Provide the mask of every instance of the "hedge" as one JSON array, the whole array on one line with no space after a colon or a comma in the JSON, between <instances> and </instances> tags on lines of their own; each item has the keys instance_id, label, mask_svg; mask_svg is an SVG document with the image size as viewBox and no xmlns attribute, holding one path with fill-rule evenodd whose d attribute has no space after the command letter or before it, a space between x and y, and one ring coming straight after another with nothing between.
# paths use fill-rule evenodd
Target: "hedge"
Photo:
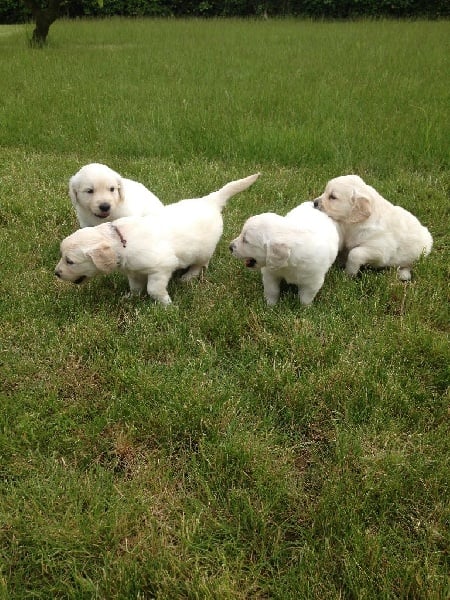
<instances>
[{"instance_id":1,"label":"hedge","mask_svg":"<svg viewBox=\"0 0 450 600\"><path fill-rule=\"evenodd\" d=\"M104 0L101 8L97 0L61 0L62 15L69 18L82 17L108 17L117 15L133 17L146 16L204 17L261 16L295 16L313 18L350 18L367 17L376 18L383 17L406 18L437 18L450 16L450 2L446 0L200 0ZM0 4L0 24L22 23L30 20L31 15L20 0L3 0ZM39 0L44 7L46 0Z\"/></svg>"}]
</instances>

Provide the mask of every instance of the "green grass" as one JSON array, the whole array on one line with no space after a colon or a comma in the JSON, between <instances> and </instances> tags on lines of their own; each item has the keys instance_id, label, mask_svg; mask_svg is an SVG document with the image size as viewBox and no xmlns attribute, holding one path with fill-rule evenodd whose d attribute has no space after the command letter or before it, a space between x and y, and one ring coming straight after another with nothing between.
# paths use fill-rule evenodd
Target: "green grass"
<instances>
[{"instance_id":1,"label":"green grass","mask_svg":"<svg viewBox=\"0 0 450 600\"><path fill-rule=\"evenodd\" d=\"M449 25L448 21L325 23L293 21L145 21L55 22L48 47L38 51L27 48L31 27L0 27L0 247L1 253L0 598L199 599L443 599L449 596L449 296ZM59 282L53 275L60 240L77 227L67 191L68 178L83 164L98 160L149 186L164 202L209 192L228 181L261 170L262 176L250 190L234 198L226 209L224 236L203 279L183 286L176 278L169 286L174 305L166 310L146 298L126 298L127 282L119 273L78 287ZM230 256L226 247L249 215L270 210L281 213L320 193L329 177L356 171L385 196L415 213L431 229L435 242L431 255L417 265L411 285L399 282L394 271L365 271L353 281L336 265L311 308L300 307L293 290L287 286L278 305L270 310L263 303L261 279Z\"/></svg>"}]
</instances>

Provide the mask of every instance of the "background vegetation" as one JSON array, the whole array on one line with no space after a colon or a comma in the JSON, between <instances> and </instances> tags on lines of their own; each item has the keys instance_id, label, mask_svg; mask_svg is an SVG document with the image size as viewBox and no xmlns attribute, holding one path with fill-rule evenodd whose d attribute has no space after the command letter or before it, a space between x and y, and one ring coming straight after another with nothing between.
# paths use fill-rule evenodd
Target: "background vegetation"
<instances>
[{"instance_id":1,"label":"background vegetation","mask_svg":"<svg viewBox=\"0 0 450 600\"><path fill-rule=\"evenodd\" d=\"M312 18L396 17L408 18L427 17L436 18L450 16L450 8L447 0L240 0L102 0L61 0L62 14L67 17L96 16L157 16L161 17L176 16L214 17L285 16L298 16ZM21 23L30 19L32 13L26 8L23 0L3 0L0 6L0 23ZM48 4L48 0L37 0L44 7Z\"/></svg>"},{"instance_id":2,"label":"background vegetation","mask_svg":"<svg viewBox=\"0 0 450 600\"><path fill-rule=\"evenodd\" d=\"M23 44L31 26L0 27L1 128L0 183L1 330L0 335L0 589L3 598L316 599L332 598L443 599L449 597L449 315L448 310L449 224L449 22L316 23L296 21L115 20L55 22L49 46L36 53ZM149 186L164 202L202 194L257 170L263 174L254 187L232 200L224 213L225 233L205 277L184 286L175 278L169 289L175 305L165 310L146 298L126 298L126 280L119 274L76 287L59 281L53 275L60 240L78 226L67 193L67 180L82 164L98 160ZM356 171L389 199L414 212L430 229L436 241L431 255L417 265L411 285L399 282L394 271L365 271L351 282L338 266L333 267L313 307L302 308L290 286L285 288L279 305L269 310L263 303L261 279L230 256L227 247L249 215L271 209L282 214L300 202L319 194L330 176Z\"/></svg>"}]
</instances>

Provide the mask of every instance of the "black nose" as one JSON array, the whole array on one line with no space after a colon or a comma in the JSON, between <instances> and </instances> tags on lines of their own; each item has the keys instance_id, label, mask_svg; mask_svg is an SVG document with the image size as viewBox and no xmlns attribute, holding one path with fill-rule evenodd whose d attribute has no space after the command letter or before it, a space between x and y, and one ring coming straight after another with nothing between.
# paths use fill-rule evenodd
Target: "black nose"
<instances>
[{"instance_id":1,"label":"black nose","mask_svg":"<svg viewBox=\"0 0 450 600\"><path fill-rule=\"evenodd\" d=\"M110 204L108 203L103 203L99 205L99 209L103 212L106 212L110 210Z\"/></svg>"},{"instance_id":2,"label":"black nose","mask_svg":"<svg viewBox=\"0 0 450 600\"><path fill-rule=\"evenodd\" d=\"M229 246L230 253L231 251L232 253L234 249L234 245L232 242Z\"/></svg>"},{"instance_id":3,"label":"black nose","mask_svg":"<svg viewBox=\"0 0 450 600\"><path fill-rule=\"evenodd\" d=\"M55 270L55 277L56 275L59 279L61 277L61 273L57 270Z\"/></svg>"},{"instance_id":4,"label":"black nose","mask_svg":"<svg viewBox=\"0 0 450 600\"><path fill-rule=\"evenodd\" d=\"M313 202L314 208L318 208L319 206L319 200L317 199L316 198Z\"/></svg>"}]
</instances>

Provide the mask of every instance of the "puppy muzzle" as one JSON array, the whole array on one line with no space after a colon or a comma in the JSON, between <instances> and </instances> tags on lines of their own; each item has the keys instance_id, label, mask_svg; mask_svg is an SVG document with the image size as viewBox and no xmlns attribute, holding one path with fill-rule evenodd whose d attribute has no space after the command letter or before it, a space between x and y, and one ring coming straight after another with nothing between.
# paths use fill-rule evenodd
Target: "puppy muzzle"
<instances>
[{"instance_id":1,"label":"puppy muzzle","mask_svg":"<svg viewBox=\"0 0 450 600\"><path fill-rule=\"evenodd\" d=\"M80 284L88 278L85 276L80 276L80 277L73 281L73 283L78 284ZM54 273L56 277L57 277L60 279L64 279L62 273L62 272L60 269L56 269Z\"/></svg>"},{"instance_id":2,"label":"puppy muzzle","mask_svg":"<svg viewBox=\"0 0 450 600\"><path fill-rule=\"evenodd\" d=\"M101 218L105 218L109 216L110 215L111 205L108 203L103 203L98 206L98 212L94 213L97 217Z\"/></svg>"}]
</instances>

